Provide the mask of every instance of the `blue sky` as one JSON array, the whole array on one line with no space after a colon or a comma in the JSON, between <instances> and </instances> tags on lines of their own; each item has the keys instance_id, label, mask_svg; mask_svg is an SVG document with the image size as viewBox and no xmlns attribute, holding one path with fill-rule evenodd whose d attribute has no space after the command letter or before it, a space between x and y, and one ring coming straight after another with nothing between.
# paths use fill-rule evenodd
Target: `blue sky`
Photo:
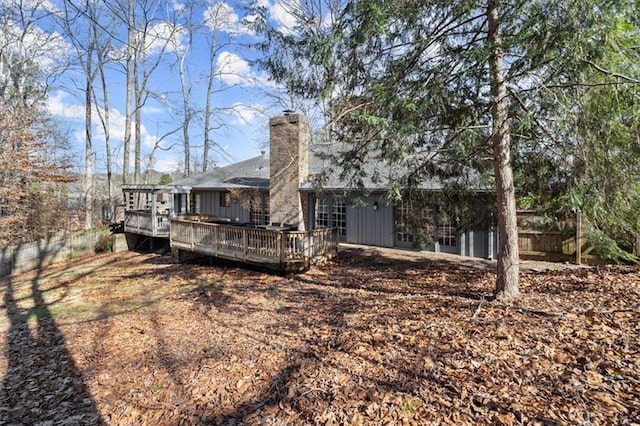
<instances>
[{"instance_id":1,"label":"blue sky","mask_svg":"<svg viewBox=\"0 0 640 426\"><path fill-rule=\"evenodd\" d=\"M234 1L209 1L206 5L196 8L189 8L178 0L158 2L161 6L156 13L152 31L156 41L148 45L149 51L157 53L158 47L152 44L170 39L162 60L150 77L148 86L153 95L142 109L142 158L143 170L157 139L177 128L182 118L178 113L182 101L180 81L175 53L184 53L189 34L183 27L170 22L172 16L183 16L190 11L196 24L203 24L206 16L212 23L214 14L217 24L215 33L204 24L194 36L192 48L187 51L184 68L188 73L191 90L191 106L196 109L204 108L206 85L210 56L205 36L215 34L220 45L215 56L216 77L214 83L217 90L213 97L214 106L220 110L215 119L224 125L212 133L214 141L221 149L211 153L210 158L221 165L259 155L268 140L268 117L281 114L282 107L277 98L282 92L270 82L264 72L251 66L251 62L259 53L243 46L259 40L241 24L243 20L250 19ZM74 88L82 86L84 77L74 66L60 74L50 90L47 108L69 132L74 151L78 158L77 169L82 171L85 145L83 92ZM116 60L126 36L125 31L115 28L113 60L108 66L107 77L111 119L110 132L114 148L115 173L120 173L122 166L122 143L124 132L125 79L122 62ZM155 151L151 167L157 171L170 172L182 170L183 165L182 133L180 131L161 140L161 148ZM269 19L284 32L295 22L282 0L262 0L262 4L268 11ZM96 170L100 172L105 169L104 131L98 125L97 110L94 114L94 145ZM192 158L201 159L203 134L202 119L199 115L190 127ZM34 38L58 34L56 28L44 19L30 31L38 32ZM48 52L58 51L58 59L64 49L73 56L71 43L63 37L57 39L56 49L49 47ZM55 1L31 0L32 6L55 11L60 7ZM50 62L42 66L54 70L55 56ZM149 65L154 63L157 56L153 53L148 56ZM13 1L0 0L0 6Z\"/></svg>"}]
</instances>

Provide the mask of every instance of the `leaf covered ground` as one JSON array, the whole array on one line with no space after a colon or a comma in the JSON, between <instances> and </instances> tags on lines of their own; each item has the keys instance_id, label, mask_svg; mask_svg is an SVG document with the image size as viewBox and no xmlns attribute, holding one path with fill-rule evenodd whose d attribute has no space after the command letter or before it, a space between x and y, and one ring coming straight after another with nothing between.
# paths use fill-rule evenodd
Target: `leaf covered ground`
<instances>
[{"instance_id":1,"label":"leaf covered ground","mask_svg":"<svg viewBox=\"0 0 640 426\"><path fill-rule=\"evenodd\" d=\"M343 249L338 258L303 274L283 277L221 265L172 263L170 256L129 252L74 259L56 266L0 280L2 299L0 309L0 424L232 424L378 425L383 424L640 424L640 269L632 267L569 268L526 268L522 274L522 298L509 304L489 300L495 276L490 263L399 251L352 247Z\"/></svg>"}]
</instances>

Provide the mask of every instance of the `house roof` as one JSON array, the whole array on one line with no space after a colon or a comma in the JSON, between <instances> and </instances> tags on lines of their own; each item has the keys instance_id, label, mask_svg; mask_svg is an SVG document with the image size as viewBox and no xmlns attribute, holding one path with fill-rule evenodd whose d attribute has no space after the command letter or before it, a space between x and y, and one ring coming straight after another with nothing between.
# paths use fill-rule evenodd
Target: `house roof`
<instances>
[{"instance_id":1,"label":"house roof","mask_svg":"<svg viewBox=\"0 0 640 426\"><path fill-rule=\"evenodd\" d=\"M251 189L269 189L270 169L269 154L265 153L259 156L225 166L215 168L208 172L175 181L173 185L202 190ZM341 166L337 165L326 154L326 147L315 147L310 150L309 157L309 175L300 185L301 190L314 190L319 187L329 190L343 190L349 188L348 176L341 178ZM390 187L390 182L403 174L404 170L400 167L381 160L372 160L363 163L362 176L362 183L365 189L371 191L384 190ZM438 190L443 188L442 181L433 178L422 181L420 187L424 189Z\"/></svg>"},{"instance_id":2,"label":"house roof","mask_svg":"<svg viewBox=\"0 0 640 426\"><path fill-rule=\"evenodd\" d=\"M191 187L193 189L222 189L245 188L269 188L269 157L267 153L259 156L225 166L213 168L211 171L195 175L182 179L178 180L173 184Z\"/></svg>"}]
</instances>

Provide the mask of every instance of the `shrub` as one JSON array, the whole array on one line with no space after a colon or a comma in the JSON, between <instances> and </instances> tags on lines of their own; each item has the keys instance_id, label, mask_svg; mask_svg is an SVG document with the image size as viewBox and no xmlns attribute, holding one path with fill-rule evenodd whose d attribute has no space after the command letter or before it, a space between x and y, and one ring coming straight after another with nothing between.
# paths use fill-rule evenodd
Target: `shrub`
<instances>
[{"instance_id":1,"label":"shrub","mask_svg":"<svg viewBox=\"0 0 640 426\"><path fill-rule=\"evenodd\" d=\"M96 253L111 252L113 247L113 235L109 234L102 234L99 238L95 245L94 249Z\"/></svg>"},{"instance_id":2,"label":"shrub","mask_svg":"<svg viewBox=\"0 0 640 426\"><path fill-rule=\"evenodd\" d=\"M638 257L625 250L620 246L619 242L599 230L592 230L587 237L587 243L593 247L593 253L599 258L613 261L619 264L622 263L639 263Z\"/></svg>"},{"instance_id":3,"label":"shrub","mask_svg":"<svg viewBox=\"0 0 640 426\"><path fill-rule=\"evenodd\" d=\"M161 175L158 181L158 184L161 185L167 185L173 182L173 180L170 174L166 173L165 173Z\"/></svg>"}]
</instances>

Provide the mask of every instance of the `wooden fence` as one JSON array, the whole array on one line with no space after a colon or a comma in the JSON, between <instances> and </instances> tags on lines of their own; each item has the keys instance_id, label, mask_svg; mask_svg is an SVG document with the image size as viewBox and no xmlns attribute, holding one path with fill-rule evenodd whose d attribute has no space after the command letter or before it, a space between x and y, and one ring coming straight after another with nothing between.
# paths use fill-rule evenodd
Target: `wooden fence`
<instances>
[{"instance_id":1,"label":"wooden fence","mask_svg":"<svg viewBox=\"0 0 640 426\"><path fill-rule=\"evenodd\" d=\"M5 276L49 265L58 261L93 252L96 244L99 239L106 231L98 229L91 229L93 230L82 231L66 235L59 235L33 242L19 245L0 248L0 276Z\"/></svg>"},{"instance_id":2,"label":"wooden fence","mask_svg":"<svg viewBox=\"0 0 640 426\"><path fill-rule=\"evenodd\" d=\"M521 258L528 258L550 260L560 260L573 261L577 263L581 263L581 254L583 249L582 228L579 215L560 220L542 216L532 211L518 211L518 241Z\"/></svg>"}]
</instances>

